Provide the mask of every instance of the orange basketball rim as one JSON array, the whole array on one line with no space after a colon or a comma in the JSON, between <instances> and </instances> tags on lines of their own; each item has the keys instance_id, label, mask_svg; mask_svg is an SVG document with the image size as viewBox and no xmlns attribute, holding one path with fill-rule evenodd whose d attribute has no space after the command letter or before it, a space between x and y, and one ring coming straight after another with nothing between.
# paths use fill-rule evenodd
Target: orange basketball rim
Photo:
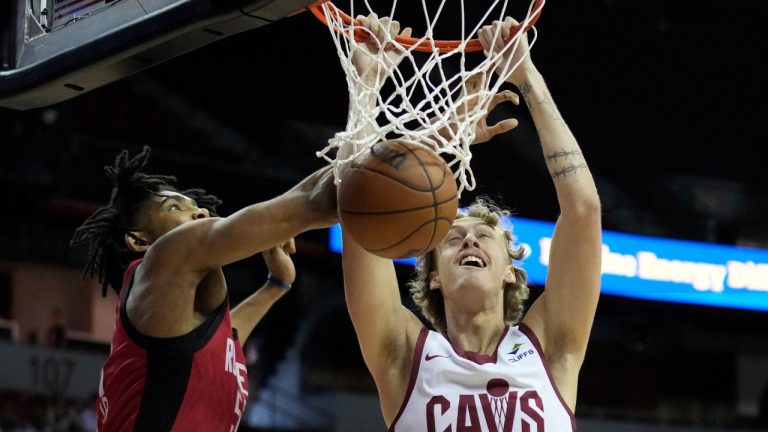
<instances>
[{"instance_id":1,"label":"orange basketball rim","mask_svg":"<svg viewBox=\"0 0 768 432\"><path fill-rule=\"evenodd\" d=\"M449 52L454 50L461 46L464 41L460 40L434 40L400 36L395 36L395 41L405 48L423 52L431 52L436 48L443 53ZM329 0L318 0L307 8L325 25L329 25L328 24L322 5L327 4L331 12L339 15L346 26L360 26L360 23L339 9ZM535 24L539 17L544 0L536 0L531 10L535 11L524 30L526 32ZM478 39L470 39L465 42L464 52L482 51L482 46ZM359 41L366 37L365 33L359 30L355 32L355 39ZM510 33L509 40L513 40L522 27L518 26ZM335 29L338 31L345 31L342 29Z\"/></svg>"}]
</instances>

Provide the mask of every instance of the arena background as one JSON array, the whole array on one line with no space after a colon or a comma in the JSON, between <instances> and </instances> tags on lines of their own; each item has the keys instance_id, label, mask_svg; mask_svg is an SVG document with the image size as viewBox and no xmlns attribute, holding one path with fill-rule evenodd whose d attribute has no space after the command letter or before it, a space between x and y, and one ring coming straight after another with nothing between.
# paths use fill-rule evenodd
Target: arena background
<instances>
[{"instance_id":1,"label":"arena background","mask_svg":"<svg viewBox=\"0 0 768 432\"><path fill-rule=\"evenodd\" d=\"M112 327L114 294L102 299L94 282L79 280L86 252L67 246L75 227L108 198L109 188L102 169L121 150L152 146L151 171L176 175L183 187L201 186L223 198L222 214L280 194L323 163L313 155L346 123L346 84L327 30L306 12L226 38L67 101L31 110L0 109L0 308L3 362L14 365L0 371L0 430L42 430L48 421L53 430L86 430ZM602 198L605 229L627 233L768 249L766 159L766 60L768 4L762 0L646 0L591 0L548 3L538 26L540 36L532 55L588 159ZM603 295L581 379L577 416L583 431L692 431L767 430L768 334L765 312L639 300ZM364 366L343 302L340 256L329 251L326 230L299 236L296 287L275 306L247 343L254 397L241 430L384 430L372 382ZM479 187L461 198L464 205L479 193L499 198L521 217L552 221L558 216L555 197L527 112L511 106L501 108L495 118L518 116L520 128L476 149L473 164ZM262 284L267 272L258 256L226 268L235 303ZM46 334L58 309L68 334L63 348L46 347ZM406 281L413 268L399 265L399 276Z\"/></svg>"}]
</instances>

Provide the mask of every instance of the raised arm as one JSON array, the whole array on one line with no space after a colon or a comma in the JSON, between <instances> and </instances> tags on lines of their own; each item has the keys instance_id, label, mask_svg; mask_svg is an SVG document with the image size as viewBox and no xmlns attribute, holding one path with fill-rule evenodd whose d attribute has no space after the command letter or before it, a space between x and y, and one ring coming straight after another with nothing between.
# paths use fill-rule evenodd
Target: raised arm
<instances>
[{"instance_id":1,"label":"raised arm","mask_svg":"<svg viewBox=\"0 0 768 432\"><path fill-rule=\"evenodd\" d=\"M294 239L290 239L289 241L264 251L262 255L266 264L270 277L259 289L244 300L233 309L231 313L232 328L237 329L239 337L242 343L247 339L255 327L266 314L275 302L288 292L296 277L296 270L290 255L296 252Z\"/></svg>"},{"instance_id":2,"label":"raised arm","mask_svg":"<svg viewBox=\"0 0 768 432\"><path fill-rule=\"evenodd\" d=\"M315 172L288 191L273 199L246 207L226 218L205 218L182 225L162 237L146 252L145 263L153 267L172 268L175 273L204 273L247 257L284 242L307 230L330 226L337 221L335 191L332 172L328 166Z\"/></svg>"},{"instance_id":3,"label":"raised arm","mask_svg":"<svg viewBox=\"0 0 768 432\"><path fill-rule=\"evenodd\" d=\"M575 407L578 372L583 361L599 297L601 265L601 213L599 199L593 179L579 145L560 114L544 81L528 55L526 38L513 54L512 65L522 56L526 57L508 80L518 88L528 107L539 135L544 158L555 187L561 214L558 219L549 252L549 268L544 292L529 310L523 322L539 336L559 388L571 408ZM486 51L501 49L502 43L494 43L494 25L481 30L480 37ZM514 20L508 19L502 23L495 23L501 27L502 35L508 35L511 28L517 24Z\"/></svg>"},{"instance_id":4,"label":"raised arm","mask_svg":"<svg viewBox=\"0 0 768 432\"><path fill-rule=\"evenodd\" d=\"M163 235L149 246L144 242L146 252L142 263L137 270L132 291L127 303L128 316L133 325L145 335L157 337L171 337L185 334L203 322L226 298L226 284L220 267L281 243L308 229L328 226L336 221L336 194L332 171L327 167L309 176L295 187L274 199L247 207L226 218L209 218L205 217L182 224ZM194 217L208 214L195 208ZM185 202L182 206L187 213L191 210L185 207L193 204Z\"/></svg>"},{"instance_id":5,"label":"raised arm","mask_svg":"<svg viewBox=\"0 0 768 432\"><path fill-rule=\"evenodd\" d=\"M393 262L369 253L357 244L342 224L343 240L343 267L346 299L348 308L366 364L377 383L384 417L388 425L392 422L406 393L410 370L410 363L417 337L422 326L416 317L402 305ZM382 40L383 32L399 33L399 24L386 18L381 19L357 17L375 36L353 54L353 62L359 74L369 85L374 86L377 80L381 82L388 71L377 68L376 58L391 62L399 61L394 48L377 44L374 39ZM338 157L343 159L354 150L347 146ZM373 106L376 102L373 96L368 102ZM411 31L406 29L402 34L407 34Z\"/></svg>"}]
</instances>

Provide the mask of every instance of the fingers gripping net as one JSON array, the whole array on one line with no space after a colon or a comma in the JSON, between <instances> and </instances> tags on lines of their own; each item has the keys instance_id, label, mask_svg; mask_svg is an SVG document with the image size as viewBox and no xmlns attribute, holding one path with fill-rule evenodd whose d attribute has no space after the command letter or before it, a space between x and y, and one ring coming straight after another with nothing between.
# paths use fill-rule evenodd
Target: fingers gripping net
<instances>
[{"instance_id":1,"label":"fingers gripping net","mask_svg":"<svg viewBox=\"0 0 768 432\"><path fill-rule=\"evenodd\" d=\"M422 0L427 30L418 42L407 47L395 41L397 30L389 28L375 34L328 3L323 5L323 10L346 77L350 98L347 128L330 139L328 145L316 154L333 164L337 183L339 179L339 169L375 143L394 138L413 141L444 154L457 180L459 191L475 189L475 180L470 166L471 156L470 145L474 142L477 124L484 121L495 96L504 82L522 62L536 39L535 28L529 44L521 44L524 31L514 31L503 44L501 28L496 25L493 36L493 46L504 47L487 54L474 68L468 65L466 48L484 24L505 19L508 1L495 1L479 22L467 31L465 16L461 17L461 39L455 48L447 48L434 39L433 30L447 0L442 0L433 18L427 12L426 0ZM352 61L353 57L364 53L366 42L384 50L369 57L370 67L359 73ZM529 28L545 3L541 0L533 0L528 8L527 14L517 29ZM375 74L374 85L366 84L360 75ZM390 16L394 19L397 0L393 0ZM501 7L496 16L489 16L501 2ZM373 13L367 0L365 15ZM518 49L526 50L525 55L513 55ZM335 153L332 151L348 147L348 151ZM417 49L424 51L425 46L432 49L416 54ZM357 16L352 4L351 16Z\"/></svg>"}]
</instances>

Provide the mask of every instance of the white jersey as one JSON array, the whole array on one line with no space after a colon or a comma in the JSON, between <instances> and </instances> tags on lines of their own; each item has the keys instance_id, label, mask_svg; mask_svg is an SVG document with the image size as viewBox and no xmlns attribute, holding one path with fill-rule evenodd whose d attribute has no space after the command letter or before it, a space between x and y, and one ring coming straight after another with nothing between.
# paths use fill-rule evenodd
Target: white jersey
<instances>
[{"instance_id":1,"label":"white jersey","mask_svg":"<svg viewBox=\"0 0 768 432\"><path fill-rule=\"evenodd\" d=\"M406 432L556 432L576 431L574 415L562 398L553 381L537 337L526 325L522 324L518 327L507 327L498 344L495 353L489 356L463 351L455 347L440 333L422 329L416 345L408 390L400 410L389 431Z\"/></svg>"}]
</instances>

